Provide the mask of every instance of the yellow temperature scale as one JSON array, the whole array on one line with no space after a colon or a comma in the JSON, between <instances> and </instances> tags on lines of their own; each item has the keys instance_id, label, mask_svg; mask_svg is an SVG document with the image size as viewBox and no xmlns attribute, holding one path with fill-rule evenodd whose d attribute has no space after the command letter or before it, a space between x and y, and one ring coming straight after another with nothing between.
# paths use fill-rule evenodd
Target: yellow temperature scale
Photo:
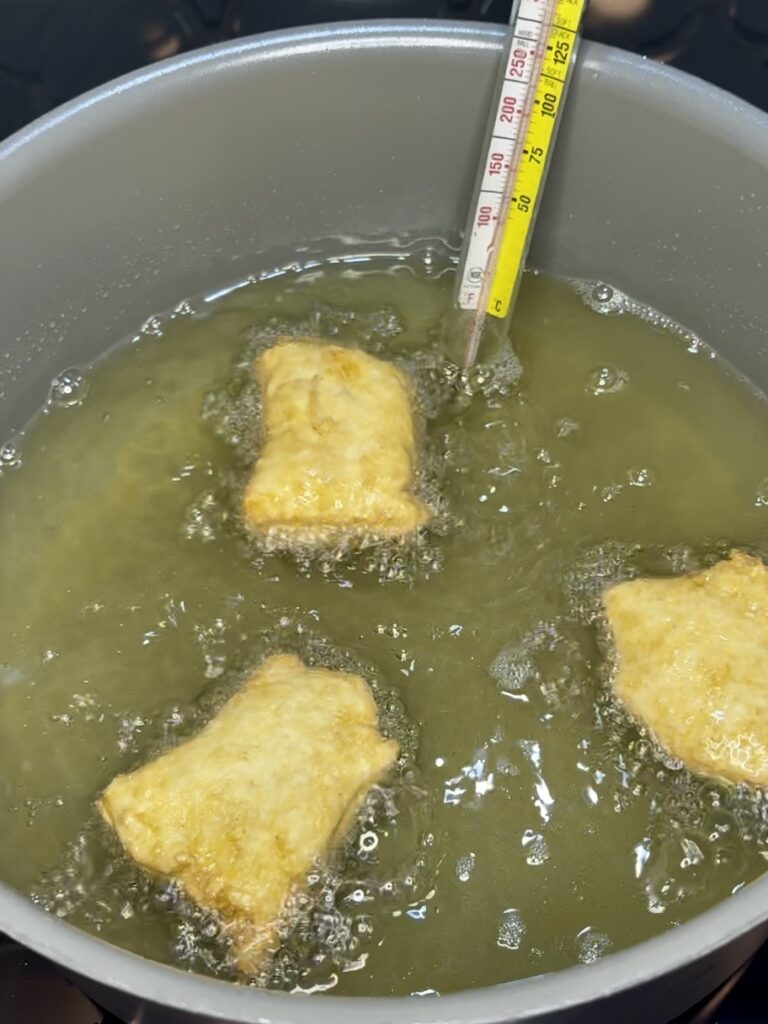
<instances>
[{"instance_id":1,"label":"yellow temperature scale","mask_svg":"<svg viewBox=\"0 0 768 1024\"><path fill-rule=\"evenodd\" d=\"M464 356L465 367L475 362L487 315L503 321L510 314L518 289L577 48L581 24L588 0L517 0L513 4L493 117L488 131L458 278L457 303L460 309L472 312Z\"/></svg>"}]
</instances>

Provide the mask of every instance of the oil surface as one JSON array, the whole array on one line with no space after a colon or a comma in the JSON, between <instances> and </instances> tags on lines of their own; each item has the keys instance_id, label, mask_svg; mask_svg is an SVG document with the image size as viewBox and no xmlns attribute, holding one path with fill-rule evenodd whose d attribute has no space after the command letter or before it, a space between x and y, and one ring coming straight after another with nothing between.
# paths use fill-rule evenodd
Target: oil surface
<instances>
[{"instance_id":1,"label":"oil surface","mask_svg":"<svg viewBox=\"0 0 768 1024\"><path fill-rule=\"evenodd\" d=\"M59 376L47 407L14 453L6 448L0 482L0 540L4 577L0 610L0 875L55 914L147 956L223 977L235 977L215 922L184 902L172 885L150 882L126 860L93 809L105 783L199 728L267 651L292 650L317 663L361 670L375 687L385 730L399 737L404 752L395 778L373 793L358 828L332 866L314 875L286 921L283 947L261 984L351 994L421 994L489 984L587 962L669 928L719 901L764 871L768 824L763 798L694 777L665 758L611 701L598 612L600 589L619 578L699 568L736 544L759 553L768 515L765 460L767 406L699 342L650 315L598 315L622 308L609 289L527 277L512 328L515 353L461 381L440 353L441 324L450 304L453 276L447 265L417 256L292 271L148 322L138 336L89 369ZM257 348L282 332L321 335L386 353L414 374L424 420L423 491L439 510L433 527L416 543L312 559L268 554L244 537L237 516L239 490L254 456L258 405L247 367Z\"/></svg>"}]
</instances>

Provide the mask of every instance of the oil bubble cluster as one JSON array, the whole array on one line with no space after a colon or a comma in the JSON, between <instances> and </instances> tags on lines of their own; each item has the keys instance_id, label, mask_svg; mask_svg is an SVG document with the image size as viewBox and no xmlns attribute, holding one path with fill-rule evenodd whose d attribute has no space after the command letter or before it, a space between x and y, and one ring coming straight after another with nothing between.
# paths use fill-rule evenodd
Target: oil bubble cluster
<instances>
[{"instance_id":1,"label":"oil bubble cluster","mask_svg":"<svg viewBox=\"0 0 768 1024\"><path fill-rule=\"evenodd\" d=\"M70 368L58 374L53 380L49 391L48 400L49 407L62 408L70 408L78 406L86 399L89 387L85 374L78 369Z\"/></svg>"}]
</instances>

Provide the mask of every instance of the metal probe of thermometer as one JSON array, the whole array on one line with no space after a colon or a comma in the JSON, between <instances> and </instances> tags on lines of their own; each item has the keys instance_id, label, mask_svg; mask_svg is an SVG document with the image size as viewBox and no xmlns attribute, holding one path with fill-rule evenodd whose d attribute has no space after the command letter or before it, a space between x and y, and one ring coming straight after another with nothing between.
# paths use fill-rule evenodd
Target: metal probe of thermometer
<instances>
[{"instance_id":1,"label":"metal probe of thermometer","mask_svg":"<svg viewBox=\"0 0 768 1024\"><path fill-rule=\"evenodd\" d=\"M468 368L474 364L488 316L504 322L509 317L515 302L546 177L578 45L581 24L588 0L514 0L494 103L494 111L483 150L484 158L479 172L459 270L456 301L460 309L468 312L463 365Z\"/></svg>"}]
</instances>

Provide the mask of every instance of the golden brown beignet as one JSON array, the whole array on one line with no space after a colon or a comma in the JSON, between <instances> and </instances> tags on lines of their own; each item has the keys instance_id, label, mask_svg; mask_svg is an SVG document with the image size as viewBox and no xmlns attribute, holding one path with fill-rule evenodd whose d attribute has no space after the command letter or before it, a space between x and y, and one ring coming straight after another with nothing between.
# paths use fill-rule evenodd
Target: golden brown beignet
<instances>
[{"instance_id":1,"label":"golden brown beignet","mask_svg":"<svg viewBox=\"0 0 768 1024\"><path fill-rule=\"evenodd\" d=\"M665 749L694 771L759 786L768 784L768 570L761 560L740 552L732 552L729 558L704 571L676 578L640 579L615 585L604 593L603 602L615 643L617 663L613 681L615 692L636 718L647 725Z\"/></svg>"},{"instance_id":2,"label":"golden brown beignet","mask_svg":"<svg viewBox=\"0 0 768 1024\"><path fill-rule=\"evenodd\" d=\"M246 523L253 532L281 541L313 545L348 536L399 537L413 532L430 518L429 508L413 494L416 463L416 449L411 382L401 370L369 354L310 339L282 340L260 354L253 365L261 387L263 446L244 495L243 508Z\"/></svg>"},{"instance_id":3,"label":"golden brown beignet","mask_svg":"<svg viewBox=\"0 0 768 1024\"><path fill-rule=\"evenodd\" d=\"M397 742L383 739L378 730L376 704L365 681L357 676L305 666L296 656L280 655L267 659L198 735L135 771L115 778L98 801L101 813L116 832L128 854L146 871L174 879L194 903L218 916L232 942L240 969L254 974L276 944L276 927L286 900L347 827L369 789L386 772L397 756Z\"/></svg>"}]
</instances>

